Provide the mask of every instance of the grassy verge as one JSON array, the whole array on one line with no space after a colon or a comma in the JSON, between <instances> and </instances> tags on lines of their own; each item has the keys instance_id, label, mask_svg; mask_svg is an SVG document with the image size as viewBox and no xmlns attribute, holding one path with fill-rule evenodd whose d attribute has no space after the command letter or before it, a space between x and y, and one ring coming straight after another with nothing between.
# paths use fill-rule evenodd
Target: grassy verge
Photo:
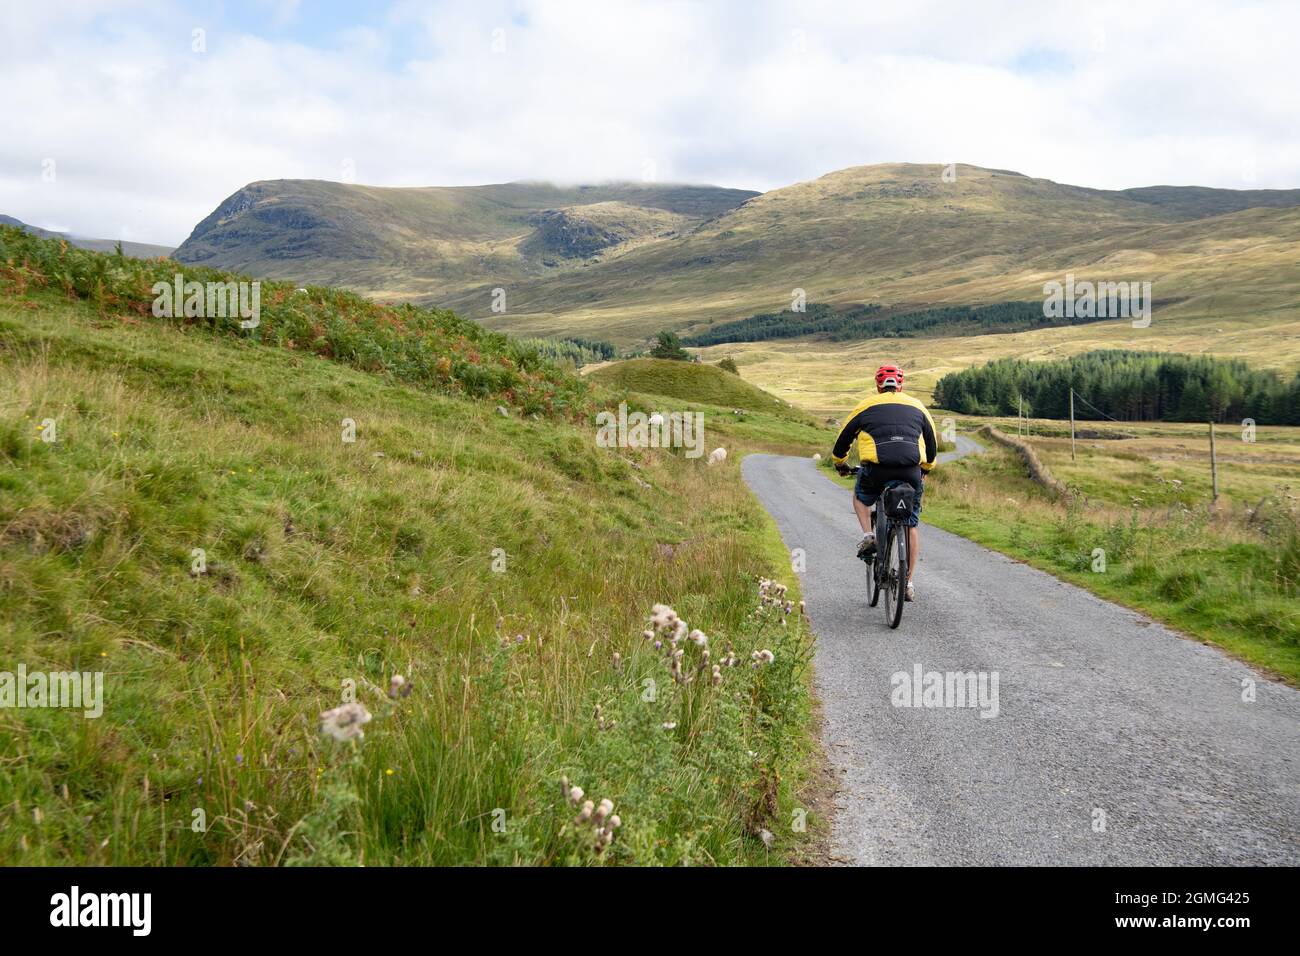
<instances>
[{"instance_id":1,"label":"grassy verge","mask_svg":"<svg viewBox=\"0 0 1300 956\"><path fill-rule=\"evenodd\" d=\"M1023 463L1012 451L994 446L986 453L939 468L931 475L925 503L926 521L1020 559L1107 598L1138 609L1186 633L1269 670L1294 683L1300 680L1300 548L1294 506L1282 492L1258 509L1261 520L1251 523L1227 503L1214 510L1188 497L1181 481L1153 482L1136 454L1121 458L1103 443L1092 466L1075 466L1087 474L1090 494L1056 502L1026 477ZM1123 463L1123 467L1106 468L1107 459Z\"/></svg>"},{"instance_id":2,"label":"grassy verge","mask_svg":"<svg viewBox=\"0 0 1300 956\"><path fill-rule=\"evenodd\" d=\"M0 862L22 864L335 864L515 863L760 864L785 861L811 838L790 826L810 764L809 636L797 613L758 604L757 580L789 568L779 537L738 476L745 423L729 423L735 453L719 466L665 451L596 448L593 425L496 412L496 394L479 401L423 389L420 379L117 311L116 305L10 283L0 300L0 671L104 671L107 703L98 720L67 709L0 708ZM673 681L666 650L641 636L651 606L661 601L708 636L709 664L692 641L682 645L692 683ZM622 824L601 853L591 824L560 793L562 776L593 800L610 799ZM372 716L362 740L340 743L319 733L318 716L353 695ZM544 404L548 394L581 390L540 367L525 380ZM774 661L752 667L751 654L767 649Z\"/></svg>"},{"instance_id":3,"label":"grassy verge","mask_svg":"<svg viewBox=\"0 0 1300 956\"><path fill-rule=\"evenodd\" d=\"M802 708L798 719L808 731L788 738L783 770L777 778L776 808L772 814L773 856L802 864L821 865L827 861L834 781L827 778L825 756L820 747L820 735L812 731L820 719L815 710L811 667L800 669ZM767 410L757 411L683 400L679 397L615 389L602 392L597 403L612 409L619 401L645 411L702 413L706 438L705 449L723 447L729 451L728 461L738 464L747 453L760 452L809 456L826 448L834 433L785 407L772 407L756 401ZM798 577L789 571L791 557L771 516L750 495L761 531L761 550L767 566L776 570L788 588L786 599L794 607L802 602Z\"/></svg>"}]
</instances>

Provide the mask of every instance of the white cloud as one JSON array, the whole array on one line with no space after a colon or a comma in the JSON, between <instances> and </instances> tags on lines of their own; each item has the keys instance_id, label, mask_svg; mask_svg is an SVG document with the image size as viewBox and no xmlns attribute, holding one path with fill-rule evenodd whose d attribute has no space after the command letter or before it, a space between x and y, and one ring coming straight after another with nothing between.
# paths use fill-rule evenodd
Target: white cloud
<instances>
[{"instance_id":1,"label":"white cloud","mask_svg":"<svg viewBox=\"0 0 1300 956\"><path fill-rule=\"evenodd\" d=\"M769 189L856 164L887 161L968 162L1107 189L1161 183L1263 188L1300 187L1300 84L1294 83L1290 43L1300 32L1300 8L1290 3L830 3L527 2L397 3L376 19L334 23L314 6L267 2L262 19L241 23L207 4L188 9L152 2L6 5L0 15L0 80L10 92L7 136L0 138L0 211L40 225L63 224L82 234L176 243L222 199L250 180L301 177L339 179L350 159L358 181L382 185L448 185L545 178L569 181L641 177L649 161L660 178ZM205 28L206 53L191 53L191 30ZM40 179L45 159L55 159L55 182Z\"/></svg>"}]
</instances>

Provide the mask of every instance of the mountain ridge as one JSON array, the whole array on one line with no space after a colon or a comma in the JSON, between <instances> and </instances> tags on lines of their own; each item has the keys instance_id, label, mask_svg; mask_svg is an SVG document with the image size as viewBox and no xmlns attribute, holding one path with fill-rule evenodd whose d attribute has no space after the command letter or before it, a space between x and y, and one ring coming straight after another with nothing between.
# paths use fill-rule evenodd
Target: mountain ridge
<instances>
[{"instance_id":1,"label":"mountain ridge","mask_svg":"<svg viewBox=\"0 0 1300 956\"><path fill-rule=\"evenodd\" d=\"M11 216L0 214L0 225L14 226L39 237L63 240L76 247L92 251L105 252L113 252L119 243L115 240L76 236L68 233L49 230L31 225ZM148 258L167 257L174 251L174 247L150 243L144 243L124 240L120 242L124 255L135 258Z\"/></svg>"},{"instance_id":2,"label":"mountain ridge","mask_svg":"<svg viewBox=\"0 0 1300 956\"><path fill-rule=\"evenodd\" d=\"M251 184L225 201L177 251L177 259L305 282L343 284L374 298L401 299L453 308L492 327L539 336L587 335L633 346L663 327L698 332L718 323L788 308L798 289L809 300L835 306L866 302L917 307L985 304L1034 298L1048 279L1084 269L1136 270L1161 284L1160 297L1194 302L1258 279L1261 269L1285 276L1263 304L1268 310L1295 305L1300 279L1287 264L1300 258L1294 210L1300 206L1300 190L1232 190L1168 185L1103 190L974 166L895 163L850 167L764 193L710 187L620 183L586 186L516 183L471 187L371 187L292 179Z\"/></svg>"},{"instance_id":3,"label":"mountain ridge","mask_svg":"<svg viewBox=\"0 0 1300 956\"><path fill-rule=\"evenodd\" d=\"M430 303L476 285L497 286L564 270L643 237L691 227L741 203L755 193L709 186L620 182L573 186L528 182L452 187L375 187L316 180L268 180L251 183L228 197L197 226L176 252L178 261L243 270L254 274L317 284L343 284L376 297L416 299ZM588 239L574 246L564 240L564 228L548 230L536 217L555 213ZM610 203L621 204L616 228L610 228L608 209L593 212L593 208Z\"/></svg>"},{"instance_id":4,"label":"mountain ridge","mask_svg":"<svg viewBox=\"0 0 1300 956\"><path fill-rule=\"evenodd\" d=\"M1140 200L1124 193L1066 185L959 164L954 183L943 182L944 167L897 164L839 170L817 179L765 193L673 242L646 247L555 284L529 283L515 289L509 317L483 311L481 289L445 303L487 323L545 334L584 329L624 343L644 334L646 313L657 315L660 326L698 331L712 324L789 307L797 289L809 300L837 305L871 301L919 306L976 304L1039 297L1044 280L1113 256L1126 261L1153 253L1146 270L1175 278L1168 270L1220 229L1236 234L1242 223L1252 223L1261 241L1283 240L1287 255L1300 255L1292 214L1300 201L1300 189L1269 196L1270 206L1220 212L1250 200L1198 187L1155 187ZM1165 297L1189 297L1175 286L1159 293ZM1225 288L1233 284L1232 275L1217 275Z\"/></svg>"}]
</instances>

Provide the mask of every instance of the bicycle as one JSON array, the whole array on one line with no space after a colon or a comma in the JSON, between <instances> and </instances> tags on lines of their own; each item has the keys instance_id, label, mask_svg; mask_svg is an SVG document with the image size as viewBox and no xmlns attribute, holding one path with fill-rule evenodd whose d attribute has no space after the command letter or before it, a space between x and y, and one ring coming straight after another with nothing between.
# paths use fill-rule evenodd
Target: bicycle
<instances>
[{"instance_id":1,"label":"bicycle","mask_svg":"<svg viewBox=\"0 0 1300 956\"><path fill-rule=\"evenodd\" d=\"M885 606L886 622L892 630L900 626L908 575L908 543L907 526L904 521L911 513L916 490L908 483L896 479L886 482L876 503L874 525L876 548L874 553L865 557L869 604L873 608L878 605L881 591L885 591ZM852 471L855 475L862 470L860 466Z\"/></svg>"}]
</instances>

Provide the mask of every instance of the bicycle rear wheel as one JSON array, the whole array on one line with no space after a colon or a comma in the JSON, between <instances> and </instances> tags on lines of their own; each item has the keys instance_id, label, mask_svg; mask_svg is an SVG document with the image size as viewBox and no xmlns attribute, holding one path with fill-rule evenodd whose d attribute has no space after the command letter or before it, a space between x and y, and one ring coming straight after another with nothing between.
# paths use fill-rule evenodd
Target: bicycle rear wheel
<instances>
[{"instance_id":1,"label":"bicycle rear wheel","mask_svg":"<svg viewBox=\"0 0 1300 956\"><path fill-rule=\"evenodd\" d=\"M901 622L907 577L907 532L904 525L891 523L889 534L889 544L884 571L885 608L887 624L892 629L898 628Z\"/></svg>"}]
</instances>

